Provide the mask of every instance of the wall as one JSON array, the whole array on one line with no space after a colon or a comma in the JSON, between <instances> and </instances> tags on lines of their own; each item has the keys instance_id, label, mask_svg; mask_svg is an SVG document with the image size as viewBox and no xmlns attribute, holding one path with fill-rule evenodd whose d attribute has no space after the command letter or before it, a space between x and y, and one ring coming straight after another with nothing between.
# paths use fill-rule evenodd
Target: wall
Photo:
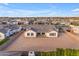
<instances>
[{"instance_id":1,"label":"wall","mask_svg":"<svg viewBox=\"0 0 79 59\"><path fill-rule=\"evenodd\" d=\"M5 35L4 34L0 32L0 40L1 40L5 39Z\"/></svg>"},{"instance_id":2,"label":"wall","mask_svg":"<svg viewBox=\"0 0 79 59\"><path fill-rule=\"evenodd\" d=\"M77 26L73 28L74 32L75 33L79 33L79 27Z\"/></svg>"},{"instance_id":3,"label":"wall","mask_svg":"<svg viewBox=\"0 0 79 59\"><path fill-rule=\"evenodd\" d=\"M58 32L54 31L49 32L45 33L46 37L58 37ZM52 36L48 35L51 33L56 33L56 36Z\"/></svg>"},{"instance_id":4,"label":"wall","mask_svg":"<svg viewBox=\"0 0 79 59\"><path fill-rule=\"evenodd\" d=\"M71 27L74 33L79 33L79 26L70 25L72 26L69 27Z\"/></svg>"},{"instance_id":5,"label":"wall","mask_svg":"<svg viewBox=\"0 0 79 59\"><path fill-rule=\"evenodd\" d=\"M25 32L24 35L26 37L36 37L36 32L32 31L33 30L29 30ZM35 35L31 36L27 36L27 33L33 33Z\"/></svg>"}]
</instances>

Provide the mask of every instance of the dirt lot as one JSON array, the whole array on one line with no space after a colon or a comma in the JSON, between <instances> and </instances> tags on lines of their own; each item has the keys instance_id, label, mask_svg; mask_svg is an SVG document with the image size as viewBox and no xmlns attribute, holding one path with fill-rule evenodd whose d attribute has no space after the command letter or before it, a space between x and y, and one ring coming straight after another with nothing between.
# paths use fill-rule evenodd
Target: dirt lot
<instances>
[{"instance_id":1,"label":"dirt lot","mask_svg":"<svg viewBox=\"0 0 79 59\"><path fill-rule=\"evenodd\" d=\"M55 48L79 48L79 40L77 40L74 38L70 36L66 33L59 34L61 35L57 38L26 38L25 39L24 34L23 32L20 36L20 37L17 38L12 44L7 47L4 51L27 51L31 50L38 51L48 51L55 50Z\"/></svg>"}]
</instances>

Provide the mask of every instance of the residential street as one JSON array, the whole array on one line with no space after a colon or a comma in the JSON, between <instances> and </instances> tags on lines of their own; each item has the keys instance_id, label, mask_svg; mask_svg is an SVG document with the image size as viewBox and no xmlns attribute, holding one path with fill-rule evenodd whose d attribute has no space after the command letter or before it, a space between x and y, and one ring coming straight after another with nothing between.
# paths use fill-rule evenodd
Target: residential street
<instances>
[{"instance_id":1,"label":"residential street","mask_svg":"<svg viewBox=\"0 0 79 59\"><path fill-rule=\"evenodd\" d=\"M57 38L26 38L24 37L24 33L23 33L17 38L16 39L16 40L3 51L27 51L31 50L38 51L51 51L56 49L54 48L79 48L79 42L78 37L77 37L74 35L70 33L61 33L59 37ZM13 39L15 38L10 38ZM73 36L73 37L72 38L72 36ZM76 38L77 38L77 39L76 40Z\"/></svg>"}]
</instances>

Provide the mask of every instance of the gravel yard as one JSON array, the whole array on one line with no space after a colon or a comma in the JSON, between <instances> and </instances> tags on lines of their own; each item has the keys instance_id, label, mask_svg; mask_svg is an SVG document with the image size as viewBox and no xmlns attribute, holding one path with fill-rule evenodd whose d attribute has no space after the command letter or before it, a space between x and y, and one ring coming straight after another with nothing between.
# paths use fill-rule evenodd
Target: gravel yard
<instances>
[{"instance_id":1,"label":"gravel yard","mask_svg":"<svg viewBox=\"0 0 79 59\"><path fill-rule=\"evenodd\" d=\"M16 40L3 51L27 51L31 50L38 51L51 51L56 49L54 48L79 48L79 40L74 39L76 38L71 37L66 33L64 33L60 34L60 36L56 38L26 38L24 37L24 33L23 33L17 38L16 39Z\"/></svg>"}]
</instances>

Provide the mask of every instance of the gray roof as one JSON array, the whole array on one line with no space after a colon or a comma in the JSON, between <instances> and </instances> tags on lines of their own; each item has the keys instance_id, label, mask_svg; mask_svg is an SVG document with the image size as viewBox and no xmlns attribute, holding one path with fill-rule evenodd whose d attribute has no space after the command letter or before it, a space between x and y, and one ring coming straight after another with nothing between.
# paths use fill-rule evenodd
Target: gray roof
<instances>
[{"instance_id":1,"label":"gray roof","mask_svg":"<svg viewBox=\"0 0 79 59\"><path fill-rule=\"evenodd\" d=\"M20 27L16 25L7 25L3 28L8 28L14 30L14 29L18 29Z\"/></svg>"},{"instance_id":2,"label":"gray roof","mask_svg":"<svg viewBox=\"0 0 79 59\"><path fill-rule=\"evenodd\" d=\"M5 33L3 34L8 33L6 32L10 29L8 28L2 28L4 29L0 29L0 32Z\"/></svg>"},{"instance_id":3,"label":"gray roof","mask_svg":"<svg viewBox=\"0 0 79 59\"><path fill-rule=\"evenodd\" d=\"M5 25L7 26L2 26L4 27L0 28L0 32L4 33L5 34L10 28L10 30L14 30L19 28L19 26L13 25Z\"/></svg>"},{"instance_id":4,"label":"gray roof","mask_svg":"<svg viewBox=\"0 0 79 59\"><path fill-rule=\"evenodd\" d=\"M20 27L16 25L9 25L8 27L13 30L18 29Z\"/></svg>"},{"instance_id":5,"label":"gray roof","mask_svg":"<svg viewBox=\"0 0 79 59\"><path fill-rule=\"evenodd\" d=\"M0 29L4 28L2 27L4 26L0 25Z\"/></svg>"},{"instance_id":6,"label":"gray roof","mask_svg":"<svg viewBox=\"0 0 79 59\"><path fill-rule=\"evenodd\" d=\"M51 25L33 25L31 26L26 26L26 29L30 29L36 32L45 32L43 33L53 31L58 31L58 30L55 26Z\"/></svg>"}]
</instances>

